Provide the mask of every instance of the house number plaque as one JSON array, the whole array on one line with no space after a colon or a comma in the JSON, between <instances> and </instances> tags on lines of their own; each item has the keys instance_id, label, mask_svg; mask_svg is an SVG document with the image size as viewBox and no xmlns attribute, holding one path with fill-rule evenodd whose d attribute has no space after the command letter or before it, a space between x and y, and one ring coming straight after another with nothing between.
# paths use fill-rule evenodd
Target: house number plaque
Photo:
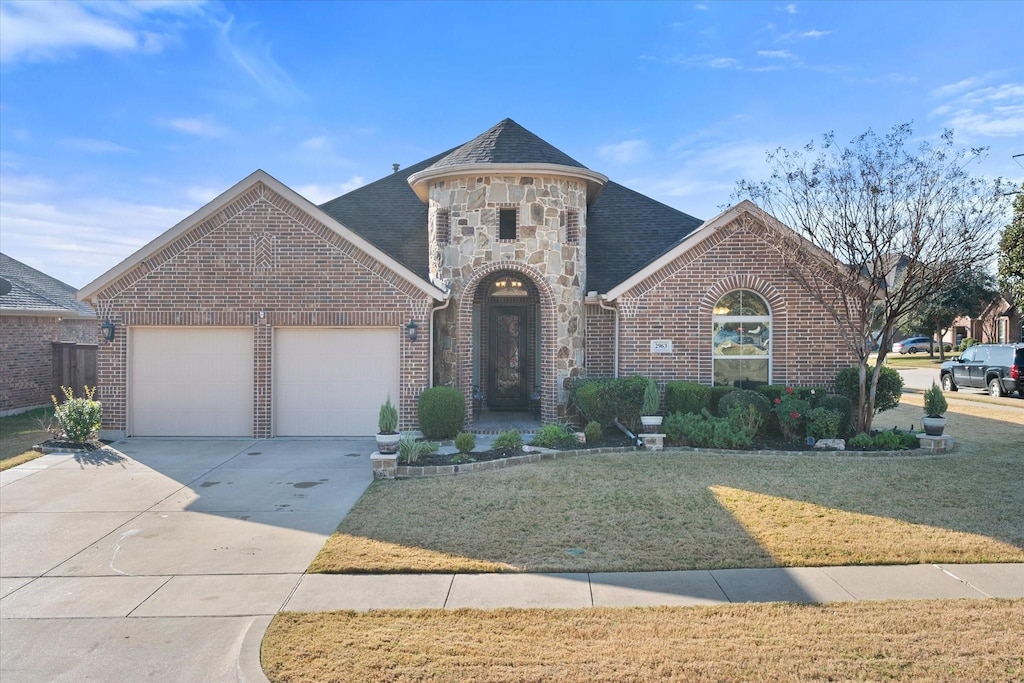
<instances>
[{"instance_id":1,"label":"house number plaque","mask_svg":"<svg viewBox=\"0 0 1024 683\"><path fill-rule=\"evenodd\" d=\"M651 353L658 353L663 354L672 353L672 340L652 340L650 343L650 349Z\"/></svg>"}]
</instances>

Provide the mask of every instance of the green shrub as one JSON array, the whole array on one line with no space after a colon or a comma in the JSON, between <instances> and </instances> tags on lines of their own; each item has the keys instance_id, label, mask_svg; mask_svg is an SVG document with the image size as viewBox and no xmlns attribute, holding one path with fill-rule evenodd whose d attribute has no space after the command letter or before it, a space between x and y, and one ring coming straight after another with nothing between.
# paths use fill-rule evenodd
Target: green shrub
<instances>
[{"instance_id":1,"label":"green shrub","mask_svg":"<svg viewBox=\"0 0 1024 683\"><path fill-rule=\"evenodd\" d=\"M61 386L61 390L66 398L64 403L58 404L56 396L50 396L55 408L54 416L62 432L62 437L68 441L76 443L84 443L94 438L102 425L102 403L93 399L96 387L84 387L85 397L75 398L73 388Z\"/></svg>"},{"instance_id":2,"label":"green shrub","mask_svg":"<svg viewBox=\"0 0 1024 683\"><path fill-rule=\"evenodd\" d=\"M495 449L502 449L521 450L523 445L522 435L517 429L510 429L499 434L493 441L492 446Z\"/></svg>"},{"instance_id":3,"label":"green shrub","mask_svg":"<svg viewBox=\"0 0 1024 683\"><path fill-rule=\"evenodd\" d=\"M612 426L617 418L632 431L637 431L644 393L648 381L640 375L629 378L603 379L589 379L576 382L570 391L570 399L582 415L588 420L596 421L606 428Z\"/></svg>"},{"instance_id":4,"label":"green shrub","mask_svg":"<svg viewBox=\"0 0 1024 683\"><path fill-rule=\"evenodd\" d=\"M584 431L587 443L590 444L599 443L603 436L603 429L599 423L595 421L589 421L585 427Z\"/></svg>"},{"instance_id":5,"label":"green shrub","mask_svg":"<svg viewBox=\"0 0 1024 683\"><path fill-rule=\"evenodd\" d=\"M815 439L834 439L839 438L843 417L842 413L826 408L821 407L817 408L813 408L808 415L806 427L807 436L813 437Z\"/></svg>"},{"instance_id":6,"label":"green shrub","mask_svg":"<svg viewBox=\"0 0 1024 683\"><path fill-rule=\"evenodd\" d=\"M438 440L451 438L461 431L465 424L465 400L462 394L455 388L442 386L426 389L420 396L418 406L418 415L420 428L426 438Z\"/></svg>"},{"instance_id":7,"label":"green shrub","mask_svg":"<svg viewBox=\"0 0 1024 683\"><path fill-rule=\"evenodd\" d=\"M726 395L736 390L737 387L717 385L709 388L709 409L712 414L717 415L721 415L722 414L719 409L721 399Z\"/></svg>"},{"instance_id":8,"label":"green shrub","mask_svg":"<svg viewBox=\"0 0 1024 683\"><path fill-rule=\"evenodd\" d=\"M397 410L391 401L390 394L388 394L386 402L382 404L379 410L378 426L380 434L389 435L394 434L398 424L398 414Z\"/></svg>"},{"instance_id":9,"label":"green shrub","mask_svg":"<svg viewBox=\"0 0 1024 683\"><path fill-rule=\"evenodd\" d=\"M844 438L849 435L852 428L853 420L853 403L847 396L831 395L827 395L819 399L817 407L839 413L841 417L839 427L837 438Z\"/></svg>"},{"instance_id":10,"label":"green shrub","mask_svg":"<svg viewBox=\"0 0 1024 683\"><path fill-rule=\"evenodd\" d=\"M977 341L979 340L969 337L963 339L957 348L958 352L962 352L968 348L981 342Z\"/></svg>"},{"instance_id":11,"label":"green shrub","mask_svg":"<svg viewBox=\"0 0 1024 683\"><path fill-rule=\"evenodd\" d=\"M877 450L881 450L885 451L892 450L899 450L901 446L901 440L898 433L894 431L881 431L873 437L873 447Z\"/></svg>"},{"instance_id":12,"label":"green shrub","mask_svg":"<svg viewBox=\"0 0 1024 683\"><path fill-rule=\"evenodd\" d=\"M754 436L761 423L761 417L757 410L750 405L737 404L729 417L714 417L706 409L702 414L684 413L674 413L667 418L663 426L667 439L672 443L684 443L694 447L705 447L729 449L739 449L748 448L752 445Z\"/></svg>"},{"instance_id":13,"label":"green shrub","mask_svg":"<svg viewBox=\"0 0 1024 683\"><path fill-rule=\"evenodd\" d=\"M920 442L916 434L912 432L902 430L898 430L896 433L900 436L901 444L901 448L908 450L920 448Z\"/></svg>"},{"instance_id":14,"label":"green shrub","mask_svg":"<svg viewBox=\"0 0 1024 683\"><path fill-rule=\"evenodd\" d=\"M883 366L879 379L876 391L875 414L898 406L903 386L903 380L897 371L887 366ZM859 367L851 367L838 371L836 378L836 393L849 398L854 406L858 406L859 396ZM868 365L866 379L870 381L873 366Z\"/></svg>"},{"instance_id":15,"label":"green shrub","mask_svg":"<svg viewBox=\"0 0 1024 683\"><path fill-rule=\"evenodd\" d=\"M471 433L465 432L461 432L455 437L454 444L459 452L464 454L469 453L476 447L476 441L475 436Z\"/></svg>"},{"instance_id":16,"label":"green shrub","mask_svg":"<svg viewBox=\"0 0 1024 683\"><path fill-rule=\"evenodd\" d=\"M777 418L781 432L784 438L791 441L802 438L805 433L807 417L811 410L809 402L803 399L795 398L794 394L783 394L782 398L773 399L774 406L773 411Z\"/></svg>"},{"instance_id":17,"label":"green shrub","mask_svg":"<svg viewBox=\"0 0 1024 683\"><path fill-rule=\"evenodd\" d=\"M646 379L641 408L641 415L652 416L657 415L660 405L660 392L657 383L654 379Z\"/></svg>"},{"instance_id":18,"label":"green shrub","mask_svg":"<svg viewBox=\"0 0 1024 683\"><path fill-rule=\"evenodd\" d=\"M665 397L666 412L670 414L675 412L699 414L705 409L711 409L711 388L698 383L686 381L673 381L666 384Z\"/></svg>"},{"instance_id":19,"label":"green shrub","mask_svg":"<svg viewBox=\"0 0 1024 683\"><path fill-rule=\"evenodd\" d=\"M760 385L756 387L755 391L769 399L772 403L777 398L781 399L784 394L785 396L787 387L784 385ZM790 389L790 393L794 390Z\"/></svg>"},{"instance_id":20,"label":"green shrub","mask_svg":"<svg viewBox=\"0 0 1024 683\"><path fill-rule=\"evenodd\" d=\"M538 431L532 440L532 444L544 448L553 448L573 446L578 443L574 433L563 426L558 424L548 424L542 426Z\"/></svg>"},{"instance_id":21,"label":"green shrub","mask_svg":"<svg viewBox=\"0 0 1024 683\"><path fill-rule=\"evenodd\" d=\"M736 389L723 396L719 402L718 415L730 416L736 405L749 406L755 409L761 417L761 432L764 429L772 408L772 403L762 394L757 390Z\"/></svg>"},{"instance_id":22,"label":"green shrub","mask_svg":"<svg viewBox=\"0 0 1024 683\"><path fill-rule=\"evenodd\" d=\"M414 464L418 461L420 456L432 453L437 451L438 447L437 445L428 441L420 441L411 436L404 436L399 440L398 451L398 462L406 464Z\"/></svg>"},{"instance_id":23,"label":"green shrub","mask_svg":"<svg viewBox=\"0 0 1024 683\"><path fill-rule=\"evenodd\" d=\"M856 450L869 450L874 448L874 441L871 436L863 432L857 434L847 441L847 447Z\"/></svg>"}]
</instances>

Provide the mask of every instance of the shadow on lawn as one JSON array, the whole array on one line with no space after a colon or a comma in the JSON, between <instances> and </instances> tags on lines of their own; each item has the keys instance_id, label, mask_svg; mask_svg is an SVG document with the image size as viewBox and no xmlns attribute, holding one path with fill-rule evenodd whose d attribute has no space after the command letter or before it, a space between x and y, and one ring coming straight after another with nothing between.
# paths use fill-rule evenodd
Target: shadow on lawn
<instances>
[{"instance_id":1,"label":"shadow on lawn","mask_svg":"<svg viewBox=\"0 0 1024 683\"><path fill-rule=\"evenodd\" d=\"M338 530L350 536L408 549L409 558L391 556L383 567L322 564L313 571L341 572L452 571L450 563L433 569L416 565L416 549L453 556L457 572L458 558L513 565L518 570L553 572L636 571L883 563L1024 561L1024 461L1014 451L1024 434L1024 412L1012 409L987 416L969 415L953 406L949 428L959 443L953 454L937 457L891 457L810 455L772 456L679 452L599 455L461 477L381 483L371 489ZM911 403L879 417L878 425L920 423L921 409Z\"/></svg>"}]
</instances>

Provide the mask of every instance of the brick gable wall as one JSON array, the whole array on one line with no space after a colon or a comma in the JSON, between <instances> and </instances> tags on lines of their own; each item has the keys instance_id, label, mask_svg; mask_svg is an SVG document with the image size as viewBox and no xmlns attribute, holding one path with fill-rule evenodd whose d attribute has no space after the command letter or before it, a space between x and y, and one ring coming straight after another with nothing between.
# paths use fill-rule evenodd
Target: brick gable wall
<instances>
[{"instance_id":1,"label":"brick gable wall","mask_svg":"<svg viewBox=\"0 0 1024 683\"><path fill-rule=\"evenodd\" d=\"M765 242L771 237L749 229L738 221L718 229L716 233L622 295L618 302L620 313L620 377L641 374L656 378L662 385L668 380L687 380L709 385L713 384L712 343L712 308L723 294L741 288L756 291L768 302L772 312L772 383L777 384L833 386L836 372L857 362L846 347L827 311L812 299L796 282L786 276L780 255ZM589 376L612 376L613 315L594 306L587 306L587 367ZM651 340L672 340L672 354L651 353Z\"/></svg>"},{"instance_id":2,"label":"brick gable wall","mask_svg":"<svg viewBox=\"0 0 1024 683\"><path fill-rule=\"evenodd\" d=\"M374 327L403 327L410 319L427 329L431 298L409 282L259 182L229 204L95 294L102 314L107 305L119 330L114 343L100 342L98 365L100 395L104 403L104 429L122 432L126 427L126 372L128 356L125 328L140 325L197 326L246 326L254 328L254 360L253 435L259 439L271 436L272 329L285 326ZM428 386L429 343L425 340L413 343L401 334L399 393L400 428L407 429L416 424L416 403L420 392Z\"/></svg>"}]
</instances>

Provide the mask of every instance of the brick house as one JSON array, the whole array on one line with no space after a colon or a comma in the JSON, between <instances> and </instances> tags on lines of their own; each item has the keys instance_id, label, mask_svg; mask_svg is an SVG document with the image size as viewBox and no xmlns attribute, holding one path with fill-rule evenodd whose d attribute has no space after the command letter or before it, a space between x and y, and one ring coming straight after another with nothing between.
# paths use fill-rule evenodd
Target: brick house
<instances>
[{"instance_id":1,"label":"brick house","mask_svg":"<svg viewBox=\"0 0 1024 683\"><path fill-rule=\"evenodd\" d=\"M369 435L375 432L378 406L389 393L399 406L401 428L415 427L417 396L430 385L454 385L470 401L478 393L486 410L538 410L544 422L565 417L568 384L577 377L643 374L658 378L734 384L759 383L830 384L837 370L852 364L826 314L784 273L756 207L745 201L706 223L606 179L507 118L472 140L316 207L263 171L257 171L81 290L79 296L117 324L114 342L100 344L99 375L107 431L140 435Z\"/></svg>"},{"instance_id":2,"label":"brick house","mask_svg":"<svg viewBox=\"0 0 1024 683\"><path fill-rule=\"evenodd\" d=\"M2 375L0 379L0 415L7 415L50 404L50 398L57 388L54 373L55 346L79 345L91 347L96 345L98 332L95 313L89 305L76 299L76 289L0 252L0 358L2 362Z\"/></svg>"},{"instance_id":3,"label":"brick house","mask_svg":"<svg viewBox=\"0 0 1024 683\"><path fill-rule=\"evenodd\" d=\"M1001 293L998 298L977 317L960 317L955 320L943 340L959 344L964 338L973 338L983 343L1015 343L1024 340L1024 320L1009 294Z\"/></svg>"}]
</instances>

